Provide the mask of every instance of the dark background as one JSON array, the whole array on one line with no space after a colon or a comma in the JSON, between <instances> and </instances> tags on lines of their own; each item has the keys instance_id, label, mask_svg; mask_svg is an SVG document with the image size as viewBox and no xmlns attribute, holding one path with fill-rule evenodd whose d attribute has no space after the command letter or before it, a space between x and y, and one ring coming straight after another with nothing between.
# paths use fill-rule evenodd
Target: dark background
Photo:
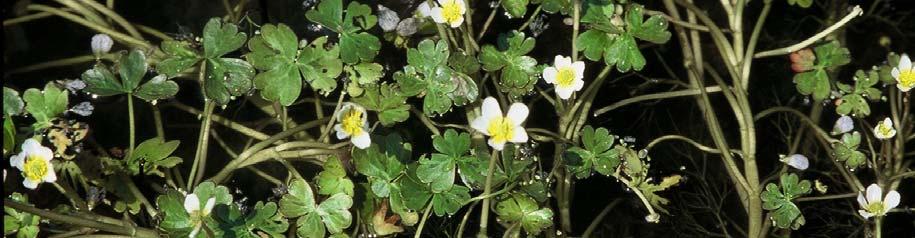
<instances>
[{"instance_id":1,"label":"dark background","mask_svg":"<svg viewBox=\"0 0 915 238\"><path fill-rule=\"evenodd\" d=\"M634 195L626 192L623 185L608 177L596 176L577 182L572 207L574 235L580 234L605 205L617 197L624 200L603 221L594 235L600 237L714 237L722 235L722 224L732 236L740 236L735 229L743 229L746 218L718 157L705 155L682 143L662 143L651 151L653 175L681 174L686 178L682 185L662 195L673 201L667 206L672 214L662 216L661 224L650 224L644 221L645 210ZM866 11L875 6L874 13L857 18L834 35L851 51L853 61L832 74L842 81L849 81L854 71L882 63L889 51L914 53L912 40L915 35L915 11L903 0L869 1L818 1L809 9L790 6L784 0L775 0L757 47L758 51L783 47L807 38L843 16L852 5L860 4ZM705 144L712 144L694 98L683 97L630 105L589 120L588 124L609 128L612 134L636 138L636 148L665 133L688 135ZM4 71L57 59L90 54L89 39L95 32L56 16L44 19L4 28ZM595 109L632 96L670 90L672 80L686 81L677 38L663 45L646 45L642 52L648 61L646 68L636 73L613 73L595 101ZM117 1L116 10L129 21L146 25L176 36L198 35L208 18L224 16L224 10L219 0L166 0L162 1ZM754 61L750 86L750 97L755 113L773 106L784 105L808 112L812 102L795 91L788 57L771 57ZM799 204L808 223L790 235L796 237L863 237L865 225L855 211L858 205L853 198ZM91 100L97 109L93 116L73 118L90 123L94 140L106 148L122 146L127 139L126 107L123 97L92 98L71 95L70 104ZM328 32L315 31L303 14L318 0L292 1L253 0L247 6L246 15L259 24L281 22L291 26L300 38L312 39ZM778 153L787 153L784 130L798 127L799 121L787 116L772 116L757 123L760 173L765 179L779 170ZM571 28L563 24L561 14L541 14L547 27L537 38L537 45L532 54L540 63L549 63L556 54L569 55ZM193 158L198 124L195 116L163 106L167 138L183 141L178 153L182 158ZM3 85L19 90L41 86L48 81L77 78L91 63L20 74L4 74ZM806 180L818 179L830 186L830 193L847 193L848 189L824 175L835 176L835 169L817 143L811 141L802 144L801 152L811 158L811 168L799 175ZM249 202L275 198L270 187L255 182L258 178L246 170L240 170L227 185L236 189L236 197L247 197ZM884 237L912 237L915 232L915 214L892 213L884 223ZM244 100L236 100L216 113L243 122L252 122L267 117ZM386 66L386 80L405 63L405 51L383 40L382 53L376 61ZM395 128L418 148L429 148L428 133L414 119ZM446 237L456 229L461 217L437 218L433 216L426 228L427 236ZM175 100L202 109L199 87L193 80L177 80L182 88ZM497 34L517 27L526 19L510 19L499 13L482 44L494 44ZM137 103L138 139L156 136L148 104ZM713 95L713 102L730 139L736 138L736 124L723 97ZM718 1L698 0L697 4L723 27L725 18ZM380 1L405 18L412 13L417 0ZM909 178L898 191L903 195L900 208L915 206L915 188ZM215 145L210 150L209 174L215 173L227 155ZM531 117L529 124L552 129L557 118L548 112ZM491 9L486 1L476 1L474 21L477 31ZM710 38L704 35L705 57L713 65L721 64ZM3 1L4 20L23 14L16 7L21 1ZM836 118L833 105L826 104L820 126L829 129ZM313 119L312 108L289 108L290 115L300 120ZM888 115L886 103L876 103L869 122ZM751 19L758 14L763 1L751 1L745 14ZM586 80L596 74L602 63L588 62ZM64 198L53 195L36 199L36 204L51 204ZM664 9L659 1L636 1L655 11ZM224 138L243 138L231 131L214 124ZM871 183L873 176L864 170L856 172L864 184ZM258 165L267 171L283 174L281 165ZM440 122L461 122L461 118L446 115ZM543 110L552 111L547 103L535 105L532 111ZM239 26L251 36L251 25L242 21ZM239 149L246 140L228 141ZM275 133L279 127L266 127L264 133ZM302 165L307 175L317 167ZM888 45L879 44L880 37L891 39ZM113 51L126 50L123 45L115 44ZM141 188L147 178L136 178ZM4 185L5 189L17 188L11 182ZM671 68L674 76L663 68L664 63ZM750 30L755 21L743 23ZM415 155L429 151L416 148ZM56 6L54 2L32 1ZM475 216L471 216L470 224L476 224ZM543 157L553 153L541 151ZM362 1L374 7L373 1Z\"/></svg>"}]
</instances>

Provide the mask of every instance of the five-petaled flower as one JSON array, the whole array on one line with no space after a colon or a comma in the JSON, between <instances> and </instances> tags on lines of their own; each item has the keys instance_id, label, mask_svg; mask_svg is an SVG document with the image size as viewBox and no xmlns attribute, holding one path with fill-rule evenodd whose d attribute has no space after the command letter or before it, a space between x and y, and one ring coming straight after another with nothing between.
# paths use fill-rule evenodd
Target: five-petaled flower
<instances>
[{"instance_id":1,"label":"five-petaled flower","mask_svg":"<svg viewBox=\"0 0 915 238\"><path fill-rule=\"evenodd\" d=\"M490 137L488 144L494 149L500 151L502 150L506 142L519 143L527 142L528 136L525 130L521 125L527 117L529 113L528 107L521 103L513 103L510 107L507 114L503 116L502 110L494 97L488 97L483 101L482 108L482 115L472 120L471 125L474 129Z\"/></svg>"},{"instance_id":2,"label":"five-petaled flower","mask_svg":"<svg viewBox=\"0 0 915 238\"><path fill-rule=\"evenodd\" d=\"M356 104L347 102L341 108L339 112L335 115L336 119L339 123L334 126L337 138L342 139L351 138L352 144L361 149L364 149L370 146L371 142L370 136L368 132L369 128L366 111L364 108Z\"/></svg>"},{"instance_id":3,"label":"five-petaled flower","mask_svg":"<svg viewBox=\"0 0 915 238\"><path fill-rule=\"evenodd\" d=\"M21 146L22 151L18 154L11 157L10 164L22 171L22 176L24 177L23 184L26 188L33 189L37 188L38 184L45 182L54 183L57 178L51 162L54 153L49 148L42 146L37 140L29 138Z\"/></svg>"},{"instance_id":4,"label":"five-petaled flower","mask_svg":"<svg viewBox=\"0 0 915 238\"><path fill-rule=\"evenodd\" d=\"M464 0L438 0L438 6L431 9L431 15L433 19L436 23L444 23L449 25L450 27L455 28L459 27L464 21L464 15L466 11L466 5Z\"/></svg>"},{"instance_id":5,"label":"five-petaled flower","mask_svg":"<svg viewBox=\"0 0 915 238\"><path fill-rule=\"evenodd\" d=\"M907 92L912 89L915 85L915 65L913 65L911 60L907 54L903 54L901 57L897 67L893 68L891 75L896 79L897 83L897 88L904 92Z\"/></svg>"},{"instance_id":6,"label":"five-petaled flower","mask_svg":"<svg viewBox=\"0 0 915 238\"><path fill-rule=\"evenodd\" d=\"M571 97L572 93L582 89L584 81L582 80L585 66L583 61L576 61L573 63L571 58L558 55L554 57L554 66L543 69L543 77L546 82L555 85L555 91L560 98L567 99Z\"/></svg>"},{"instance_id":7,"label":"five-petaled flower","mask_svg":"<svg viewBox=\"0 0 915 238\"><path fill-rule=\"evenodd\" d=\"M861 207L858 211L860 215L866 219L875 216L883 216L890 210L896 207L900 202L900 195L897 191L891 190L884 197L880 186L876 184L870 184L866 190L866 195L859 192L857 199L858 202Z\"/></svg>"},{"instance_id":8,"label":"five-petaled flower","mask_svg":"<svg viewBox=\"0 0 915 238\"><path fill-rule=\"evenodd\" d=\"M883 140L892 138L896 135L896 131L894 127L893 128L893 123L891 119L887 117L881 122L876 125L873 131L873 132L876 138Z\"/></svg>"},{"instance_id":9,"label":"five-petaled flower","mask_svg":"<svg viewBox=\"0 0 915 238\"><path fill-rule=\"evenodd\" d=\"M189 235L190 238L196 237L199 232L204 224L204 219L209 216L210 213L215 205L215 198L213 197L209 198L201 209L199 198L196 194L190 194L185 197L184 205L185 211L189 214L192 224L194 224L194 228Z\"/></svg>"}]
</instances>

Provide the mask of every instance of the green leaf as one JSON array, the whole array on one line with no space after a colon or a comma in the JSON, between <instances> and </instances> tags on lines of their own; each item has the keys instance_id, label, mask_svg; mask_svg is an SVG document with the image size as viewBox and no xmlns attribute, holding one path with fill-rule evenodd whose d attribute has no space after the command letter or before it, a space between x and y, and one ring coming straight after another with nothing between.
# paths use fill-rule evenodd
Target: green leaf
<instances>
[{"instance_id":1,"label":"green leaf","mask_svg":"<svg viewBox=\"0 0 915 238\"><path fill-rule=\"evenodd\" d=\"M474 56L465 54L464 52L458 52L455 54L450 56L448 60L448 66L449 66L456 71L467 75L471 75L479 72L480 68L480 64L478 60Z\"/></svg>"},{"instance_id":2,"label":"green leaf","mask_svg":"<svg viewBox=\"0 0 915 238\"><path fill-rule=\"evenodd\" d=\"M296 233L298 237L315 238L321 238L325 237L326 229L318 213L309 213L297 219L297 227Z\"/></svg>"},{"instance_id":3,"label":"green leaf","mask_svg":"<svg viewBox=\"0 0 915 238\"><path fill-rule=\"evenodd\" d=\"M342 193L351 196L354 194L354 183L347 177L346 172L341 161L335 156L331 156L324 162L323 171L316 176L315 181L319 189L317 194L326 195L330 195L338 193Z\"/></svg>"},{"instance_id":4,"label":"green leaf","mask_svg":"<svg viewBox=\"0 0 915 238\"><path fill-rule=\"evenodd\" d=\"M343 28L343 5L342 0L326 0L320 2L317 7L306 12L306 18L311 21L318 23L336 32L340 33L346 31Z\"/></svg>"},{"instance_id":5,"label":"green leaf","mask_svg":"<svg viewBox=\"0 0 915 238\"><path fill-rule=\"evenodd\" d=\"M632 5L632 6L627 13L627 21L628 31L636 38L658 44L666 43L671 38L671 33L666 30L668 24L667 23L666 19L659 15L653 15L647 20L643 22L643 13L642 15L643 7L640 5Z\"/></svg>"},{"instance_id":6,"label":"green leaf","mask_svg":"<svg viewBox=\"0 0 915 238\"><path fill-rule=\"evenodd\" d=\"M167 75L160 75L155 77L149 81L141 85L134 94L136 96L144 100L148 101L152 101L174 97L177 93L179 89L178 84L171 80L166 80Z\"/></svg>"},{"instance_id":7,"label":"green leaf","mask_svg":"<svg viewBox=\"0 0 915 238\"><path fill-rule=\"evenodd\" d=\"M17 132L11 116L7 115L3 120L3 153L4 157L7 153L13 152L17 143L16 136Z\"/></svg>"},{"instance_id":8,"label":"green leaf","mask_svg":"<svg viewBox=\"0 0 915 238\"><path fill-rule=\"evenodd\" d=\"M668 204L669 200L655 193L666 190L671 187L676 185L680 182L682 177L679 175L672 175L664 178L661 182L657 183L643 182L638 185L638 189L643 193L651 205L656 208L663 212L668 213L668 211L662 206Z\"/></svg>"},{"instance_id":9,"label":"green leaf","mask_svg":"<svg viewBox=\"0 0 915 238\"><path fill-rule=\"evenodd\" d=\"M536 202L531 198L525 195L518 193L513 193L510 196L496 204L495 212L502 221L513 223L520 222L523 229L530 235L537 235L544 229L552 225L552 220L553 212L548 208L539 208Z\"/></svg>"},{"instance_id":10,"label":"green leaf","mask_svg":"<svg viewBox=\"0 0 915 238\"><path fill-rule=\"evenodd\" d=\"M320 215L324 224L326 225L327 229L330 233L339 233L352 224L352 216L349 210L352 207L353 201L351 197L343 193L339 193L333 195L325 200L319 205L317 206L316 213Z\"/></svg>"},{"instance_id":11,"label":"green leaf","mask_svg":"<svg viewBox=\"0 0 915 238\"><path fill-rule=\"evenodd\" d=\"M399 203L409 209L416 210L420 210L424 209L427 203L433 195L429 187L414 176L415 172L408 172L405 176L397 181L396 192L391 194L398 194L398 196L391 196L392 204L392 209L398 203L394 202L396 198L403 201Z\"/></svg>"},{"instance_id":12,"label":"green leaf","mask_svg":"<svg viewBox=\"0 0 915 238\"><path fill-rule=\"evenodd\" d=\"M838 102L840 102L836 109L837 114L846 115L850 114L855 117L862 118L870 114L871 110L865 98L866 97L872 101L879 100L882 94L881 90L872 87L879 81L879 74L878 70L870 70L867 74L862 70L858 70L853 78L855 83L854 87L838 82L837 81L837 86L844 94Z\"/></svg>"},{"instance_id":13,"label":"green leaf","mask_svg":"<svg viewBox=\"0 0 915 238\"><path fill-rule=\"evenodd\" d=\"M383 70L381 65L376 63L360 63L352 66L352 70L348 70L348 72L354 81L361 85L368 84L373 84L377 82L383 75L382 70Z\"/></svg>"},{"instance_id":14,"label":"green leaf","mask_svg":"<svg viewBox=\"0 0 915 238\"><path fill-rule=\"evenodd\" d=\"M527 5L529 4L529 0L503 0L501 5L511 17L520 18L524 17L527 9Z\"/></svg>"},{"instance_id":15,"label":"green leaf","mask_svg":"<svg viewBox=\"0 0 915 238\"><path fill-rule=\"evenodd\" d=\"M39 230L40 217L26 212L20 212L12 208L4 207L5 214L4 217L4 237L10 236L15 233L17 238L32 238L37 237ZM18 193L13 193L8 197L13 200L24 204L31 205L28 200L28 196Z\"/></svg>"},{"instance_id":16,"label":"green leaf","mask_svg":"<svg viewBox=\"0 0 915 238\"><path fill-rule=\"evenodd\" d=\"M248 36L243 32L238 32L238 29L236 25L231 23L224 23L218 18L211 18L204 27L202 43L203 45L205 58L214 59L236 50L243 46Z\"/></svg>"},{"instance_id":17,"label":"green leaf","mask_svg":"<svg viewBox=\"0 0 915 238\"><path fill-rule=\"evenodd\" d=\"M420 159L416 172L417 176L422 182L430 184L431 190L434 193L441 193L451 190L454 183L456 166L454 157L447 155L435 153L428 159Z\"/></svg>"},{"instance_id":18,"label":"green leaf","mask_svg":"<svg viewBox=\"0 0 915 238\"><path fill-rule=\"evenodd\" d=\"M620 159L617 150L611 150L616 137L610 134L606 128L599 128L595 129L590 126L585 126L580 133L583 147L571 147L568 151L576 155L580 162L567 164L569 170L573 172L577 178L582 179L590 176L592 169L597 171L602 174L610 176L620 164Z\"/></svg>"},{"instance_id":19,"label":"green leaf","mask_svg":"<svg viewBox=\"0 0 915 238\"><path fill-rule=\"evenodd\" d=\"M817 65L823 68L832 69L847 64L851 61L850 54L847 48L841 47L837 41L829 41L831 42L815 47L814 50L816 55L817 61Z\"/></svg>"},{"instance_id":20,"label":"green leaf","mask_svg":"<svg viewBox=\"0 0 915 238\"><path fill-rule=\"evenodd\" d=\"M537 82L539 74L536 67L537 62L534 58L524 55L532 50L535 44L535 38L526 37L522 32L514 31L508 34L500 34L500 41L501 51L490 45L484 46L479 57L485 71L493 72L501 70L499 85L500 91L508 93L515 97L527 94L533 89L533 85Z\"/></svg>"},{"instance_id":21,"label":"green leaf","mask_svg":"<svg viewBox=\"0 0 915 238\"><path fill-rule=\"evenodd\" d=\"M405 121L409 116L410 105L406 103L406 98L397 94L394 88L388 84L382 84L377 86L371 85L367 85L362 95L352 98L352 101L365 107L366 109L377 112L379 120L384 126L390 126L396 123Z\"/></svg>"},{"instance_id":22,"label":"green leaf","mask_svg":"<svg viewBox=\"0 0 915 238\"><path fill-rule=\"evenodd\" d=\"M394 156L383 153L379 151L377 145L363 150L359 149L354 150L352 155L356 164L356 168L358 172L369 177L372 184L373 193L381 197L387 197L389 193L391 182L402 172L404 168L400 161Z\"/></svg>"},{"instance_id":23,"label":"green leaf","mask_svg":"<svg viewBox=\"0 0 915 238\"><path fill-rule=\"evenodd\" d=\"M147 71L148 65L146 62L146 58L143 52L138 50L131 50L126 57L122 57L118 66L123 92L132 92L139 84L139 83L145 75Z\"/></svg>"},{"instance_id":24,"label":"green leaf","mask_svg":"<svg viewBox=\"0 0 915 238\"><path fill-rule=\"evenodd\" d=\"M616 65L617 71L624 72L633 69L637 71L642 69L646 63L644 57L641 53L635 40L636 38L658 44L667 42L671 35L666 29L668 24L665 19L657 15L652 16L647 20L643 21L642 6L634 4L627 10L625 17L626 26L625 31L611 21L614 17L614 5L599 1L589 1L586 5L585 14L582 18L582 22L587 24L592 28L582 33L577 39L575 43L588 59L596 61L603 57L606 64L610 66Z\"/></svg>"},{"instance_id":25,"label":"green leaf","mask_svg":"<svg viewBox=\"0 0 915 238\"><path fill-rule=\"evenodd\" d=\"M799 92L804 95L813 95L813 98L817 101L821 101L826 98L829 94L831 86L826 71L821 68L814 69L815 70L797 74L794 76L793 80Z\"/></svg>"},{"instance_id":26,"label":"green leaf","mask_svg":"<svg viewBox=\"0 0 915 238\"><path fill-rule=\"evenodd\" d=\"M364 32L358 32L361 30L367 30L374 26L377 22L377 18L371 14L371 8L366 5L353 1L347 7L346 16L343 15L342 0L329 0L323 1L315 8L306 12L306 16L309 20L322 25L327 28L340 34L341 57L344 63L353 64L372 61L380 49L380 40L374 35Z\"/></svg>"},{"instance_id":27,"label":"green leaf","mask_svg":"<svg viewBox=\"0 0 915 238\"><path fill-rule=\"evenodd\" d=\"M199 62L201 58L195 50L191 47L189 42L184 41L166 40L162 42L160 47L166 55L165 59L156 64L156 69L158 73L166 75L169 77L174 77L178 74L190 68L198 62Z\"/></svg>"},{"instance_id":28,"label":"green leaf","mask_svg":"<svg viewBox=\"0 0 915 238\"><path fill-rule=\"evenodd\" d=\"M244 95L251 89L252 85L251 79L255 74L254 68L244 60L232 58L217 58L215 59L207 59L206 64L206 78L204 82L204 90L208 98L213 100L220 105L225 105L232 97Z\"/></svg>"},{"instance_id":29,"label":"green leaf","mask_svg":"<svg viewBox=\"0 0 915 238\"><path fill-rule=\"evenodd\" d=\"M811 189L810 181L804 180L799 182L796 174L791 173L780 176L780 185L770 183L766 185L766 190L760 195L764 203L762 208L772 211L772 218L776 226L783 229L790 228L796 230L806 222L800 210L792 201L792 200L809 193Z\"/></svg>"},{"instance_id":30,"label":"green leaf","mask_svg":"<svg viewBox=\"0 0 915 238\"><path fill-rule=\"evenodd\" d=\"M615 37L605 32L594 29L589 29L578 36L576 40L576 44L577 48L581 50L584 54L586 58L593 61L597 61L602 58L607 46L611 45L614 41Z\"/></svg>"},{"instance_id":31,"label":"green leaf","mask_svg":"<svg viewBox=\"0 0 915 238\"><path fill-rule=\"evenodd\" d=\"M158 168L169 168L173 167L182 161L182 159L171 155L177 148L180 142L179 140L165 141L160 137L155 137L140 143L127 159L126 164L132 175L136 175L140 173L139 166L143 167L142 171L147 175L154 174L164 178L164 173Z\"/></svg>"},{"instance_id":32,"label":"green leaf","mask_svg":"<svg viewBox=\"0 0 915 238\"><path fill-rule=\"evenodd\" d=\"M130 92L133 90L125 90L123 85L118 80L107 68L107 67L101 64L97 64L93 68L86 71L81 75L81 79L86 83L85 91L100 96L112 96Z\"/></svg>"},{"instance_id":33,"label":"green leaf","mask_svg":"<svg viewBox=\"0 0 915 238\"><path fill-rule=\"evenodd\" d=\"M327 37L320 37L311 42L307 47L302 48L297 61L299 70L311 87L321 93L328 94L336 88L337 84L335 79L342 73L343 69L342 61L339 57L341 48L336 45L326 45Z\"/></svg>"},{"instance_id":34,"label":"green leaf","mask_svg":"<svg viewBox=\"0 0 915 238\"><path fill-rule=\"evenodd\" d=\"M470 134L466 133L459 133L452 129L448 129L443 135L434 137L433 140L433 145L435 150L443 154L452 156L453 157L459 157L466 154L469 151L471 142L470 138Z\"/></svg>"},{"instance_id":35,"label":"green leaf","mask_svg":"<svg viewBox=\"0 0 915 238\"><path fill-rule=\"evenodd\" d=\"M298 46L298 41L293 31L287 26L283 24L278 25L266 24L261 29L261 34L253 36L247 45L251 51L246 56L254 67L265 71L256 75L253 82L255 87L259 89L262 97L270 101L277 101L286 106L291 105L298 97L302 88L302 78L296 65L296 57Z\"/></svg>"},{"instance_id":36,"label":"green leaf","mask_svg":"<svg viewBox=\"0 0 915 238\"><path fill-rule=\"evenodd\" d=\"M158 226L174 237L187 237L189 233L193 230L194 225L191 217L184 208L185 195L176 190L170 190L158 197L156 203L160 211L163 215L163 219ZM232 196L226 187L222 186L218 186L211 182L203 182L196 187L194 193L200 200L201 209L210 198L214 198L216 206L216 210L220 209L220 205L230 205L233 201Z\"/></svg>"},{"instance_id":37,"label":"green leaf","mask_svg":"<svg viewBox=\"0 0 915 238\"><path fill-rule=\"evenodd\" d=\"M313 193L310 186L303 180L296 179L288 183L288 193L282 197L279 203L280 207L280 211L284 216L292 218L298 217L314 211L316 206Z\"/></svg>"},{"instance_id":38,"label":"green leaf","mask_svg":"<svg viewBox=\"0 0 915 238\"><path fill-rule=\"evenodd\" d=\"M457 159L457 164L460 177L465 184L473 189L482 190L484 186L488 170L488 165L489 155L487 151L483 151L477 150L477 156L465 156ZM496 166L495 170L492 177L492 184L500 184L508 178L500 166Z\"/></svg>"},{"instance_id":39,"label":"green leaf","mask_svg":"<svg viewBox=\"0 0 915 238\"><path fill-rule=\"evenodd\" d=\"M434 213L438 216L453 215L471 198L469 193L470 189L460 185L454 185L450 190L439 193L435 193L432 198L433 208Z\"/></svg>"},{"instance_id":40,"label":"green leaf","mask_svg":"<svg viewBox=\"0 0 915 238\"><path fill-rule=\"evenodd\" d=\"M445 64L449 58L450 53L448 47L447 42L443 41L435 41L427 39L419 43L416 48L410 48L407 50L408 64L416 68L422 72L429 72L434 71L437 67Z\"/></svg>"},{"instance_id":41,"label":"green leaf","mask_svg":"<svg viewBox=\"0 0 915 238\"><path fill-rule=\"evenodd\" d=\"M45 85L44 90L40 90L33 88L26 90L23 95L23 99L26 103L26 111L34 117L36 121L35 125L32 126L36 128L44 128L51 125L51 120L67 110L68 102L68 93L59 89L55 86L53 82L50 82Z\"/></svg>"},{"instance_id":42,"label":"green leaf","mask_svg":"<svg viewBox=\"0 0 915 238\"><path fill-rule=\"evenodd\" d=\"M17 91L7 87L3 87L3 113L4 117L8 117L21 114L23 110L25 104L19 95Z\"/></svg>"},{"instance_id":43,"label":"green leaf","mask_svg":"<svg viewBox=\"0 0 915 238\"><path fill-rule=\"evenodd\" d=\"M861 139L860 133L856 132L844 133L840 141L833 143L836 159L841 162L845 163L847 168L854 169L862 165L866 162L866 158L863 152L858 151Z\"/></svg>"},{"instance_id":44,"label":"green leaf","mask_svg":"<svg viewBox=\"0 0 915 238\"><path fill-rule=\"evenodd\" d=\"M634 38L628 35L621 35L606 49L604 57L605 63L608 65L616 65L616 69L620 72L626 72L631 69L638 71L642 69L646 62L644 57L639 50Z\"/></svg>"},{"instance_id":45,"label":"green leaf","mask_svg":"<svg viewBox=\"0 0 915 238\"><path fill-rule=\"evenodd\" d=\"M215 220L215 224L207 224L217 237L241 237L248 238L271 237L276 238L285 237L283 233L288 229L288 222L277 212L277 205L272 202L264 203L259 201L255 205L251 213L244 216L237 205L223 206L216 207L211 213Z\"/></svg>"},{"instance_id":46,"label":"green leaf","mask_svg":"<svg viewBox=\"0 0 915 238\"><path fill-rule=\"evenodd\" d=\"M304 237L323 237L325 231L325 227L332 233L338 233L351 224L352 218L348 209L351 207L353 202L351 197L343 193L337 193L328 198L321 203L316 205L314 195L309 185L304 180L296 179L289 183L288 193L282 197L279 204L281 213L288 218L294 218L299 217L297 224L297 235Z\"/></svg>"},{"instance_id":47,"label":"green leaf","mask_svg":"<svg viewBox=\"0 0 915 238\"><path fill-rule=\"evenodd\" d=\"M345 33L340 35L340 45L341 51L340 55L343 62L349 64L354 64L360 62L371 62L377 54L381 47L380 40L375 36L365 32L360 33Z\"/></svg>"},{"instance_id":48,"label":"green leaf","mask_svg":"<svg viewBox=\"0 0 915 238\"><path fill-rule=\"evenodd\" d=\"M790 6L791 5L797 5L800 7L804 8L808 8L813 4L813 0L787 0Z\"/></svg>"},{"instance_id":49,"label":"green leaf","mask_svg":"<svg viewBox=\"0 0 915 238\"><path fill-rule=\"evenodd\" d=\"M533 3L537 3L539 1L541 5L543 11L550 13L555 13L559 12L564 15L568 15L570 11L572 5L570 0L534 0Z\"/></svg>"}]
</instances>

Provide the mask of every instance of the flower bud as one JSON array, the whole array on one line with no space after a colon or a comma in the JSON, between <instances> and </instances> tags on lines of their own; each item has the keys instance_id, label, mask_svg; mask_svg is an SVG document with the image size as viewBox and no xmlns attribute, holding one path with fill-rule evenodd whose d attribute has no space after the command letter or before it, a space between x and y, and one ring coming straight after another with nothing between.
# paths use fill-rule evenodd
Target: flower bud
<instances>
[{"instance_id":1,"label":"flower bud","mask_svg":"<svg viewBox=\"0 0 915 238\"><path fill-rule=\"evenodd\" d=\"M93 53L97 56L104 54L109 52L113 44L113 40L106 34L97 34L92 37L91 42L91 46Z\"/></svg>"}]
</instances>

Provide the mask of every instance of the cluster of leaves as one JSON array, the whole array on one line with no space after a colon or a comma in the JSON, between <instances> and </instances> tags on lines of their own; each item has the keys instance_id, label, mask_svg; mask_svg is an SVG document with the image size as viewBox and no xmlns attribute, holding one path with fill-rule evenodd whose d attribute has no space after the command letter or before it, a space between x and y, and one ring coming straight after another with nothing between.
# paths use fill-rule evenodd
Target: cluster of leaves
<instances>
[{"instance_id":1,"label":"cluster of leaves","mask_svg":"<svg viewBox=\"0 0 915 238\"><path fill-rule=\"evenodd\" d=\"M793 80L796 85L797 90L804 95L812 95L816 101L821 101L829 96L832 88L830 80L827 71L846 64L850 62L850 55L848 49L841 47L837 41L832 41L814 48L815 56L811 60L815 59L815 63L811 64L809 62L804 64L810 66L804 68L805 71L799 73L794 76ZM861 87L865 89L872 85Z\"/></svg>"},{"instance_id":2,"label":"cluster of leaves","mask_svg":"<svg viewBox=\"0 0 915 238\"><path fill-rule=\"evenodd\" d=\"M850 114L854 117L863 117L869 115L871 111L867 101L864 99L866 98L872 101L880 100L881 92L879 89L873 87L879 82L879 72L876 70L871 70L866 73L862 70L858 70L854 77L854 86L838 82L836 84L838 89L844 94L841 98L836 110L837 114L846 115Z\"/></svg>"},{"instance_id":3,"label":"cluster of leaves","mask_svg":"<svg viewBox=\"0 0 915 238\"><path fill-rule=\"evenodd\" d=\"M37 237L39 230L38 223L39 225L41 217L30 213L18 211L8 207L4 207L5 214L4 217L4 237L12 237L13 233L18 238L32 238ZM14 201L25 204L29 204L27 196L19 193L12 193L9 198Z\"/></svg>"},{"instance_id":4,"label":"cluster of leaves","mask_svg":"<svg viewBox=\"0 0 915 238\"><path fill-rule=\"evenodd\" d=\"M507 34L500 34L498 41L498 47L491 45L484 45L481 50L479 57L483 69L489 72L501 71L499 85L500 91L507 93L514 97L525 95L531 91L539 78L539 70L536 59L526 55L533 50L536 40L530 37L525 37L525 33L514 31Z\"/></svg>"},{"instance_id":5,"label":"cluster of leaves","mask_svg":"<svg viewBox=\"0 0 915 238\"><path fill-rule=\"evenodd\" d=\"M346 228L350 226L352 222L352 215L349 210L353 203L352 196L342 192L331 195L323 200L320 204L316 202L316 198L309 184L300 179L295 179L290 182L288 186L288 193L281 198L280 203L280 211L286 218L297 218L296 225L296 234L300 237L324 237L328 231L332 236L345 235L340 233ZM326 193L331 188L323 189Z\"/></svg>"},{"instance_id":6,"label":"cluster of leaves","mask_svg":"<svg viewBox=\"0 0 915 238\"><path fill-rule=\"evenodd\" d=\"M202 225L207 226L198 233L197 237L207 237L208 231L218 237L284 237L284 232L288 229L288 224L278 211L277 203L269 202L258 202L249 214L242 214L241 208L233 202L233 198L227 187L215 185L211 182L205 182L198 185L193 192L199 199L202 205L212 198L215 202L215 206L209 216L203 218ZM159 227L171 236L178 237L188 237L197 224L195 218L185 210L184 203L186 195L176 190L169 190L166 194L160 195L157 199L156 203L163 215Z\"/></svg>"},{"instance_id":7,"label":"cluster of leaves","mask_svg":"<svg viewBox=\"0 0 915 238\"><path fill-rule=\"evenodd\" d=\"M3 87L3 156L11 152L15 149L16 141L16 129L12 117L21 114L25 106L25 104L20 97L18 92L10 88Z\"/></svg>"},{"instance_id":8,"label":"cluster of leaves","mask_svg":"<svg viewBox=\"0 0 915 238\"><path fill-rule=\"evenodd\" d=\"M521 223L519 224L529 235L538 235L543 229L552 225L553 212L548 208L540 208L534 199L522 193L514 193L505 197L497 203L495 210L501 221L513 224Z\"/></svg>"},{"instance_id":9,"label":"cluster of leaves","mask_svg":"<svg viewBox=\"0 0 915 238\"><path fill-rule=\"evenodd\" d=\"M771 211L771 218L774 222L775 226L785 229L787 228L796 229L805 224L805 220L800 210L792 200L798 198L811 192L811 183L807 180L799 180L798 175L791 173L781 175L779 184L770 183L766 185L766 190L760 195L763 202L763 208Z\"/></svg>"},{"instance_id":10,"label":"cluster of leaves","mask_svg":"<svg viewBox=\"0 0 915 238\"><path fill-rule=\"evenodd\" d=\"M636 38L650 42L659 44L667 42L671 35L667 30L667 22L662 16L654 15L644 21L643 14L643 7L636 4L629 4L624 19L620 18L622 14L616 9L624 6L614 4L609 1L597 0L589 0L584 3L584 14L580 21L590 28L579 35L575 43L579 51L583 51L586 58L593 61L597 61L603 58L605 63L609 66L615 65L618 71L625 72L631 69L638 71L642 69L647 62L636 44Z\"/></svg>"},{"instance_id":11,"label":"cluster of leaves","mask_svg":"<svg viewBox=\"0 0 915 238\"><path fill-rule=\"evenodd\" d=\"M835 154L837 160L844 163L847 168L854 169L862 165L867 161L864 152L858 151L861 141L861 135L857 131L849 133L842 134L841 140L833 143L833 147Z\"/></svg>"},{"instance_id":12,"label":"cluster of leaves","mask_svg":"<svg viewBox=\"0 0 915 238\"><path fill-rule=\"evenodd\" d=\"M142 51L136 50L132 50L118 61L117 70L119 75L119 79L102 63L96 64L93 68L86 71L82 74L81 78L86 84L84 91L100 96L111 96L123 94L132 95L148 101L153 101L173 97L179 90L178 84L170 80L166 80L166 76L162 75L155 77L141 85L141 81L147 73L148 65L146 57Z\"/></svg>"},{"instance_id":13,"label":"cluster of leaves","mask_svg":"<svg viewBox=\"0 0 915 238\"><path fill-rule=\"evenodd\" d=\"M449 111L454 106L461 106L476 100L479 92L477 85L463 70L473 69L475 62L466 62L476 60L468 57L456 57L449 61L450 52L446 41L442 40L436 42L431 40L423 40L414 48L408 49L407 56L408 65L401 71L396 72L393 76L399 87L399 95L403 97L422 95L423 99L423 111L428 115L443 114ZM455 65L462 66L453 68L449 66L449 62L456 62Z\"/></svg>"}]
</instances>

